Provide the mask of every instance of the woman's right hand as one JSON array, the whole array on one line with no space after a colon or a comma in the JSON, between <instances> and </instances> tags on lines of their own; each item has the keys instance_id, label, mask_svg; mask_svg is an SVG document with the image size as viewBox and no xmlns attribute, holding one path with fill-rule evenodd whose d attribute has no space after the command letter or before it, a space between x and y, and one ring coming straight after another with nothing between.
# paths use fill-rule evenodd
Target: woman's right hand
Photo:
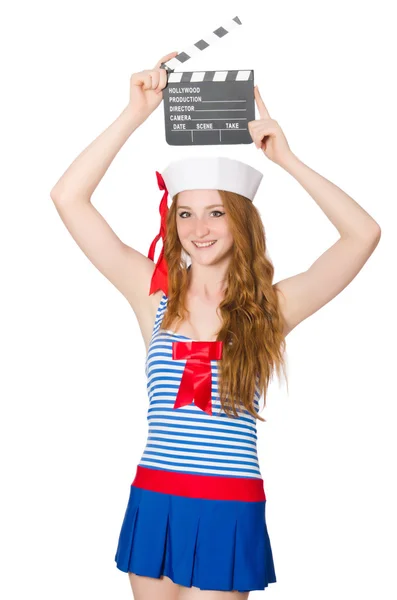
<instances>
[{"instance_id":1,"label":"woman's right hand","mask_svg":"<svg viewBox=\"0 0 397 600\"><path fill-rule=\"evenodd\" d=\"M167 73L166 69L160 67L161 63L166 62L178 54L177 50L165 56L160 59L152 70L146 70L132 74L130 80L130 96L129 107L134 114L139 114L146 118L156 109L161 102L163 98L162 90L167 86Z\"/></svg>"}]
</instances>

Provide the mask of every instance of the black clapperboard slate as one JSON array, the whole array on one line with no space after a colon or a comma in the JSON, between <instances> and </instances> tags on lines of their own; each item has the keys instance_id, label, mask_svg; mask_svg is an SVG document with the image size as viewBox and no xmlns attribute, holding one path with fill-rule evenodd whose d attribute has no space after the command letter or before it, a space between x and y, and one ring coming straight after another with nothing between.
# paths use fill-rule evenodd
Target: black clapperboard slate
<instances>
[{"instance_id":1,"label":"black clapperboard slate","mask_svg":"<svg viewBox=\"0 0 397 600\"><path fill-rule=\"evenodd\" d=\"M170 145L182 146L236 144L248 144L253 142L248 129L248 122L255 119L254 81L254 70L195 71L189 72L175 72L174 67L183 63L221 38L241 23L239 18L235 17L189 48L161 66L167 70L167 85L163 90L166 142Z\"/></svg>"}]
</instances>

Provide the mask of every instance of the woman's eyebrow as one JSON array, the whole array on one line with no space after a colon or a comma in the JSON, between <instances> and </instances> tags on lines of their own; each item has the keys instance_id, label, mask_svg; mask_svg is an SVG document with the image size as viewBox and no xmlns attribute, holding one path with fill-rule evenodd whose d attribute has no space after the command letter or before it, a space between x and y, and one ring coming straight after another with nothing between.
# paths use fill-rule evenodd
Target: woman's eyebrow
<instances>
[{"instance_id":1,"label":"woman's eyebrow","mask_svg":"<svg viewBox=\"0 0 397 600\"><path fill-rule=\"evenodd\" d=\"M205 207L206 209L215 207L220 206L224 207L223 206L223 204L212 204L214 205L210 205ZM180 205L179 204L178 209L181 208L185 208L190 209L191 207L184 205Z\"/></svg>"}]
</instances>

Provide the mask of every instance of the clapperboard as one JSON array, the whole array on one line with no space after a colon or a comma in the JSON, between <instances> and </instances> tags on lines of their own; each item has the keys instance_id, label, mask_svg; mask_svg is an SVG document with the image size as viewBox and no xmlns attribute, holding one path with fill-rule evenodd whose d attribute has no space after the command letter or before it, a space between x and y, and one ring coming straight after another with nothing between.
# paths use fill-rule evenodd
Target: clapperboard
<instances>
[{"instance_id":1,"label":"clapperboard","mask_svg":"<svg viewBox=\"0 0 397 600\"><path fill-rule=\"evenodd\" d=\"M248 122L255 119L254 84L254 70L238 70L178 72L173 71L193 56L201 52L220 39L242 23L237 16L170 60L160 65L167 70L167 85L163 90L166 142L170 145L185 146L194 145L248 144L253 142L248 129Z\"/></svg>"}]
</instances>

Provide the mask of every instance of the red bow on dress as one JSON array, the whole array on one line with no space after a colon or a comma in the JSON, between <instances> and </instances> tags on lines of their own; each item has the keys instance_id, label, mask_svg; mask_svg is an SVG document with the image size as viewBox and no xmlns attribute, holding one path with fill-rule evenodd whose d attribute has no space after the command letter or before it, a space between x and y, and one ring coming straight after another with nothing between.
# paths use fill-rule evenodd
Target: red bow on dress
<instances>
[{"instance_id":1,"label":"red bow on dress","mask_svg":"<svg viewBox=\"0 0 397 600\"><path fill-rule=\"evenodd\" d=\"M164 194L160 203L159 210L161 217L160 231L151 243L148 256L154 262L155 247L161 235L163 241L163 245L152 276L149 294L150 295L160 289L168 296L168 269L164 254L164 243L166 235L166 224L168 209L167 201L168 195L168 191L163 178L161 174L156 171L158 185L160 190L164 190Z\"/></svg>"},{"instance_id":2,"label":"red bow on dress","mask_svg":"<svg viewBox=\"0 0 397 600\"><path fill-rule=\"evenodd\" d=\"M194 400L195 405L210 415L212 415L211 390L212 392L211 360L218 360L222 358L223 341L179 341L172 343L172 358L175 360L187 359L175 403L173 408L188 405Z\"/></svg>"}]
</instances>

